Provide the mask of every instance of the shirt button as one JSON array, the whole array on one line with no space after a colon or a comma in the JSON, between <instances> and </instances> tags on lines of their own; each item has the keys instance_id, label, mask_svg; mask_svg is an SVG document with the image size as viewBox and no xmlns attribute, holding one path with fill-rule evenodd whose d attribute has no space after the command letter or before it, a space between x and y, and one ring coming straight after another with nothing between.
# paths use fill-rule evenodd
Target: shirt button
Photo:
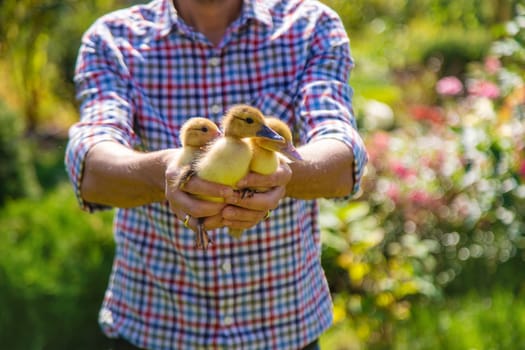
<instances>
[{"instance_id":1,"label":"shirt button","mask_svg":"<svg viewBox=\"0 0 525 350\"><path fill-rule=\"evenodd\" d=\"M229 316L225 316L223 320L223 324L226 326L228 326L232 325L234 321L233 317Z\"/></svg>"},{"instance_id":2,"label":"shirt button","mask_svg":"<svg viewBox=\"0 0 525 350\"><path fill-rule=\"evenodd\" d=\"M217 104L211 106L211 111L213 114L217 114L221 112L222 110L221 106Z\"/></svg>"},{"instance_id":3,"label":"shirt button","mask_svg":"<svg viewBox=\"0 0 525 350\"><path fill-rule=\"evenodd\" d=\"M217 57L213 57L208 60L208 64L213 67L215 67L219 65L220 63L220 59Z\"/></svg>"},{"instance_id":4,"label":"shirt button","mask_svg":"<svg viewBox=\"0 0 525 350\"><path fill-rule=\"evenodd\" d=\"M222 265L222 270L225 272L230 272L231 270L231 263L229 261L225 261Z\"/></svg>"}]
</instances>

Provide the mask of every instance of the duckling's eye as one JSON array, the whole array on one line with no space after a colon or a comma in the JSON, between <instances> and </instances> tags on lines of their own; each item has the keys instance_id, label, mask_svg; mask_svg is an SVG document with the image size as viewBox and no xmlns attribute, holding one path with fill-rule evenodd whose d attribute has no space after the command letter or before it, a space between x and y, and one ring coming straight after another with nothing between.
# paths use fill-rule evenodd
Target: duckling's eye
<instances>
[{"instance_id":1,"label":"duckling's eye","mask_svg":"<svg viewBox=\"0 0 525 350\"><path fill-rule=\"evenodd\" d=\"M205 133L208 132L208 128L207 127L203 127L202 126L201 131Z\"/></svg>"},{"instance_id":2,"label":"duckling's eye","mask_svg":"<svg viewBox=\"0 0 525 350\"><path fill-rule=\"evenodd\" d=\"M249 124L255 123L254 122L254 120L250 117L246 118L245 121Z\"/></svg>"}]
</instances>

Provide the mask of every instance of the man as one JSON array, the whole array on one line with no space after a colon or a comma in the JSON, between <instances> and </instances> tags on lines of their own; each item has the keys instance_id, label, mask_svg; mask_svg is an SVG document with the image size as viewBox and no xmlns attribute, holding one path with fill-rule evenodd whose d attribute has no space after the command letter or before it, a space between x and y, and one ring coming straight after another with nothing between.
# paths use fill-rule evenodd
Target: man
<instances>
[{"instance_id":1,"label":"man","mask_svg":"<svg viewBox=\"0 0 525 350\"><path fill-rule=\"evenodd\" d=\"M113 269L100 314L100 325L108 338L117 339L115 348L172 349L316 349L318 337L331 325L331 299L320 261L320 250L317 197L347 197L357 191L367 155L356 129L351 107L351 89L346 82L352 66L348 39L340 20L334 12L316 1L302 0L155 0L150 3L115 12L100 19L85 33L79 53L75 78L82 120L71 128L66 157L66 164L81 206L89 211L118 206L114 225L116 248ZM267 176L248 174L237 187L270 187L269 191L244 197L230 188L193 177L181 189L170 184L179 171L174 160L180 155L179 128L189 117L203 116L217 122L230 106L241 103L257 107L265 114L279 117L292 127L303 161L281 165L275 174ZM204 218L204 226L213 242L206 251L195 247L196 218ZM196 198L195 193L224 198L224 203L207 202ZM229 228L245 230L240 240L227 235Z\"/></svg>"}]
</instances>

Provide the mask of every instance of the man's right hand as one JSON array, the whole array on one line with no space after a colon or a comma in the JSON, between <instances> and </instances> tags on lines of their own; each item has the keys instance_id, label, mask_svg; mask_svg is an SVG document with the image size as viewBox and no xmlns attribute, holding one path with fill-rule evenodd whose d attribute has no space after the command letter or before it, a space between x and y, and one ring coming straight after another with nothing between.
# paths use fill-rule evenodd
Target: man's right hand
<instances>
[{"instance_id":1,"label":"man's right hand","mask_svg":"<svg viewBox=\"0 0 525 350\"><path fill-rule=\"evenodd\" d=\"M204 218L204 229L209 230L224 227L223 220L221 213L226 204L224 202L217 202L200 199L199 196L207 196L221 198L231 197L234 193L233 189L228 186L210 182L202 179L195 175L189 177L181 182L180 180L180 172L185 170L178 167L173 163L168 165L165 176L165 195L172 211L180 220L184 220L187 214L190 218L187 223L189 227L196 231L197 225L197 218Z\"/></svg>"}]
</instances>

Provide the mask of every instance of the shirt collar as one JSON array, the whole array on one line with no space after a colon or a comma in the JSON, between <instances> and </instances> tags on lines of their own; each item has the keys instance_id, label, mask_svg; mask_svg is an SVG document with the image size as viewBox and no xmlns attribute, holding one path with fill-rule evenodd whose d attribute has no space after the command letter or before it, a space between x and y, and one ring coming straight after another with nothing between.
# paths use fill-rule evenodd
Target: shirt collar
<instances>
[{"instance_id":1,"label":"shirt collar","mask_svg":"<svg viewBox=\"0 0 525 350\"><path fill-rule=\"evenodd\" d=\"M260 0L244 0L243 12L240 17L244 16L247 19L253 19L266 25L271 27L273 23L272 18L270 11L268 7L268 1Z\"/></svg>"},{"instance_id":2,"label":"shirt collar","mask_svg":"<svg viewBox=\"0 0 525 350\"><path fill-rule=\"evenodd\" d=\"M172 0L160 0L157 4L159 5L158 14L157 12L158 20L158 27L160 36L165 36L169 34L173 28L177 25L178 21L178 15L173 3Z\"/></svg>"},{"instance_id":3,"label":"shirt collar","mask_svg":"<svg viewBox=\"0 0 525 350\"><path fill-rule=\"evenodd\" d=\"M271 27L273 23L270 11L264 0L243 0L243 9L240 16L241 24L248 20L252 19L268 26ZM160 9L160 35L166 35L175 27L179 26L180 22L177 11L175 8L172 0L161 0Z\"/></svg>"}]
</instances>

